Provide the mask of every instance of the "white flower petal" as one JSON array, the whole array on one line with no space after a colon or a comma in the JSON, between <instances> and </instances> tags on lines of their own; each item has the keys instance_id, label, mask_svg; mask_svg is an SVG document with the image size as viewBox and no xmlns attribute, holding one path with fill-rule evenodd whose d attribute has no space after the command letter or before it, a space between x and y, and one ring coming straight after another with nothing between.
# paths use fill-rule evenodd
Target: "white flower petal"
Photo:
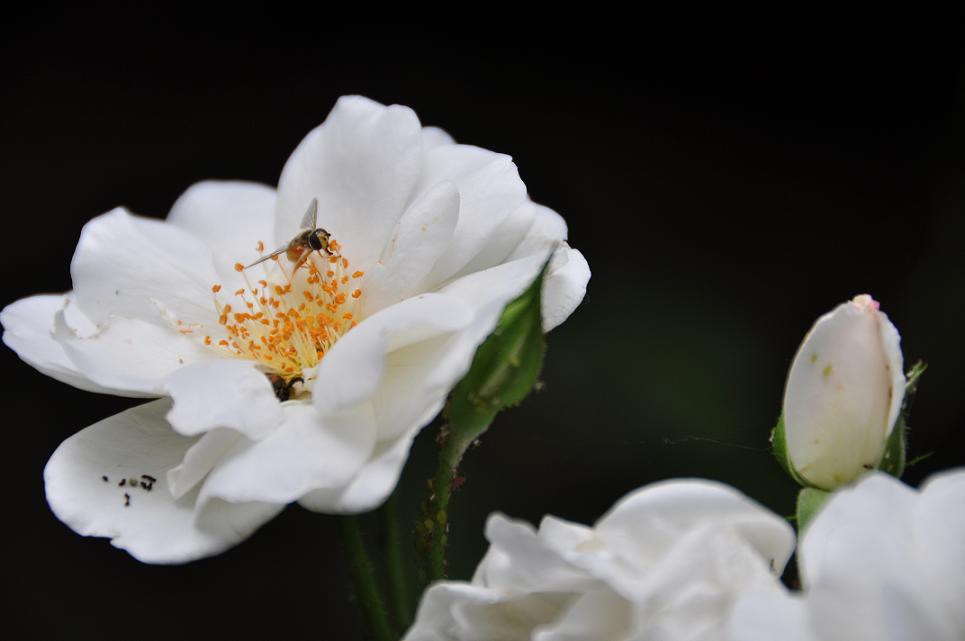
<instances>
[{"instance_id":1,"label":"white flower petal","mask_svg":"<svg viewBox=\"0 0 965 641\"><path fill-rule=\"evenodd\" d=\"M461 277L439 290L439 293L457 298L477 310L477 318L485 318L491 321L486 334L492 331L506 304L521 294L532 283L548 256L548 255L533 255L519 259Z\"/></svg>"},{"instance_id":2,"label":"white flower petal","mask_svg":"<svg viewBox=\"0 0 965 641\"><path fill-rule=\"evenodd\" d=\"M838 490L824 506L808 526L799 547L799 565L802 583L807 587L830 581L846 580L870 588L903 573L907 552L912 541L910 518L916 498L914 490L884 473L873 473L863 479L858 485ZM863 567L863 572L852 574L848 568Z\"/></svg>"},{"instance_id":3,"label":"white flower petal","mask_svg":"<svg viewBox=\"0 0 965 641\"><path fill-rule=\"evenodd\" d=\"M414 625L405 636L403 641L491 641L495 639L511 641L517 640L528 641L528 633L532 626L510 631L506 630L505 625L465 627L456 617L457 610L463 610L468 607L483 610L490 608L497 608L508 598L495 591L457 583L441 582L429 587L425 593L419 607Z\"/></svg>"},{"instance_id":4,"label":"white flower petal","mask_svg":"<svg viewBox=\"0 0 965 641\"><path fill-rule=\"evenodd\" d=\"M965 595L965 468L943 472L933 476L922 486L919 499L914 508L912 519L915 539L922 553L919 559L919 568L922 575L928 577L933 589L930 593L930 598L942 603L948 616L953 617L957 629L965 631L965 608L960 607L962 599Z\"/></svg>"},{"instance_id":5,"label":"white flower petal","mask_svg":"<svg viewBox=\"0 0 965 641\"><path fill-rule=\"evenodd\" d=\"M419 120L411 109L396 105L386 107L363 97L353 96L339 99L326 121L307 135L290 157L279 180L275 238L279 244L286 243L298 232L301 219L312 198L318 198L318 223L337 239L346 255L356 267L366 269L377 261L413 192L421 170L422 134Z\"/></svg>"},{"instance_id":6,"label":"white flower petal","mask_svg":"<svg viewBox=\"0 0 965 641\"><path fill-rule=\"evenodd\" d=\"M799 549L799 562L812 624L820 638L858 640L919 638L951 641L965 634L965 620L960 605L965 594L960 572L965 571L965 553L961 552L965 504L965 472L951 472L916 492L890 476L877 472L865 476L857 485L837 491L808 526Z\"/></svg>"},{"instance_id":7,"label":"white flower petal","mask_svg":"<svg viewBox=\"0 0 965 641\"><path fill-rule=\"evenodd\" d=\"M385 309L366 319L340 339L326 355L318 368L313 388L313 401L317 409L325 414L352 407L372 397L380 386L385 366L385 354L392 351L437 335L454 331L464 327L472 320L471 309L456 299L436 294L427 294L408 299Z\"/></svg>"},{"instance_id":8,"label":"white flower petal","mask_svg":"<svg viewBox=\"0 0 965 641\"><path fill-rule=\"evenodd\" d=\"M423 289L428 291L451 279L475 256L482 250L488 238L526 199L526 189L518 174L517 168L510 157L467 145L446 145L427 150L425 154L425 167L420 183L420 191L443 181L454 182L459 189L460 199L459 218L452 241L424 281Z\"/></svg>"},{"instance_id":9,"label":"white flower petal","mask_svg":"<svg viewBox=\"0 0 965 641\"><path fill-rule=\"evenodd\" d=\"M533 224L539 207L527 199L508 216L504 218L500 224L491 231L478 253L461 268L459 274L465 274L483 270L507 261L525 237ZM548 245L543 253L548 254L550 248Z\"/></svg>"},{"instance_id":10,"label":"white flower petal","mask_svg":"<svg viewBox=\"0 0 965 641\"><path fill-rule=\"evenodd\" d=\"M53 338L54 316L66 308L70 298L67 294L35 295L12 303L0 311L0 322L4 326L3 342L18 354L20 358L47 376L86 391L115 394L124 396L132 394L126 390L120 390L102 386L92 381L75 366L66 353L62 345ZM134 396L142 395L134 392Z\"/></svg>"},{"instance_id":11,"label":"white flower petal","mask_svg":"<svg viewBox=\"0 0 965 641\"><path fill-rule=\"evenodd\" d=\"M248 264L260 257L255 245L261 240L266 246L265 253L273 251L275 239L274 230L275 190L263 184L239 181L204 181L191 186L174 204L167 218L167 222L191 233L202 241L210 248L221 283L232 290L244 285L243 277L233 268L236 263Z\"/></svg>"},{"instance_id":12,"label":"white flower petal","mask_svg":"<svg viewBox=\"0 0 965 641\"><path fill-rule=\"evenodd\" d=\"M449 392L468 370L477 347L493 329L504 306L525 287L539 265L537 259L528 259L517 264L481 273L468 282L452 286L453 295L466 301L465 306L453 298L436 294L424 295L386 309L365 321L340 340L323 361L313 388L314 401L318 409L325 413L352 406L369 398L377 422L378 440L374 456L346 488L320 490L305 497L301 503L309 509L320 511L361 511L375 507L387 497L398 478L413 436L441 410ZM475 297L471 295L473 284L489 289ZM469 304L481 305L474 318L469 312Z\"/></svg>"},{"instance_id":13,"label":"white flower petal","mask_svg":"<svg viewBox=\"0 0 965 641\"><path fill-rule=\"evenodd\" d=\"M485 533L492 546L499 553L492 556L488 554L474 580L497 590L538 591L569 591L580 592L591 588L597 581L585 571L571 564L562 556L539 539L531 526L525 522L512 520L495 512L487 520Z\"/></svg>"},{"instance_id":14,"label":"white flower petal","mask_svg":"<svg viewBox=\"0 0 965 641\"><path fill-rule=\"evenodd\" d=\"M384 373L371 403L377 424L379 440L371 458L346 487L335 491L320 491L307 496L301 501L302 505L315 511L358 512L374 508L385 500L397 482L413 439L419 430L430 422L441 411L450 390L468 368L475 350L475 340L480 332L467 330L447 333L397 349L386 355Z\"/></svg>"},{"instance_id":15,"label":"white flower petal","mask_svg":"<svg viewBox=\"0 0 965 641\"><path fill-rule=\"evenodd\" d=\"M85 315L98 325L102 325L112 316L134 318L166 326L171 322L160 313L158 303L186 324L215 324L217 316L212 303L210 288L217 278L208 248L190 233L164 222L132 216L126 210L119 208L92 220L84 226L71 265L75 301Z\"/></svg>"},{"instance_id":16,"label":"white flower petal","mask_svg":"<svg viewBox=\"0 0 965 641\"><path fill-rule=\"evenodd\" d=\"M459 216L459 195L454 185L448 182L441 182L423 193L402 215L395 230L378 263L368 268L363 284L365 293L363 301L365 316L407 298L412 294L416 286L428 273L451 239Z\"/></svg>"},{"instance_id":17,"label":"white flower petal","mask_svg":"<svg viewBox=\"0 0 965 641\"><path fill-rule=\"evenodd\" d=\"M281 406L267 377L256 366L254 361L219 359L199 362L178 368L165 381L166 392L172 397L175 405L166 418L176 430L185 435L195 435L219 427L231 428L255 440L262 438L282 423L284 416Z\"/></svg>"},{"instance_id":18,"label":"white flower petal","mask_svg":"<svg viewBox=\"0 0 965 641\"><path fill-rule=\"evenodd\" d=\"M393 491L399 478L413 440L416 434L412 432L401 437L380 441L375 446L369 458L350 481L343 486L312 491L301 498L298 503L309 510L325 513L359 513L373 509L381 504Z\"/></svg>"},{"instance_id":19,"label":"white flower petal","mask_svg":"<svg viewBox=\"0 0 965 641\"><path fill-rule=\"evenodd\" d=\"M284 504L292 502L313 491L344 487L370 457L375 442L375 424L371 412L365 408L322 417L311 405L303 403L287 403L282 406L286 415L283 425L259 441L240 441L209 474L202 487L200 500L203 504L214 497L234 503L253 501Z\"/></svg>"},{"instance_id":20,"label":"white flower petal","mask_svg":"<svg viewBox=\"0 0 965 641\"><path fill-rule=\"evenodd\" d=\"M168 470L166 477L171 494L175 499L179 499L195 488L225 455L244 438L240 433L230 429L215 429L205 433L201 438L196 440L188 449L180 464Z\"/></svg>"},{"instance_id":21,"label":"white flower petal","mask_svg":"<svg viewBox=\"0 0 965 641\"><path fill-rule=\"evenodd\" d=\"M727 637L729 641L820 641L813 635L807 616L807 610L802 600L780 590L765 590L763 591L750 591L740 597L735 605L730 619Z\"/></svg>"},{"instance_id":22,"label":"white flower petal","mask_svg":"<svg viewBox=\"0 0 965 641\"><path fill-rule=\"evenodd\" d=\"M80 336L66 323L64 312L58 312L54 319L54 337L77 370L96 384L111 390L125 390L125 395L138 396L157 396L165 394L164 379L182 366L214 358L213 353L186 336L143 320L115 318L97 333L87 337Z\"/></svg>"},{"instance_id":23,"label":"white flower petal","mask_svg":"<svg viewBox=\"0 0 965 641\"><path fill-rule=\"evenodd\" d=\"M574 598L573 594L554 592L541 593L537 592L504 597L495 603L487 603L482 599L458 599L452 606L452 618L459 633L454 637L460 641L531 641L534 630L542 623L557 619Z\"/></svg>"},{"instance_id":24,"label":"white flower petal","mask_svg":"<svg viewBox=\"0 0 965 641\"><path fill-rule=\"evenodd\" d=\"M551 624L537 627L532 636L532 641L594 641L629 638L631 615L629 604L608 588L602 587L584 593L569 606L561 617Z\"/></svg>"},{"instance_id":25,"label":"white flower petal","mask_svg":"<svg viewBox=\"0 0 965 641\"><path fill-rule=\"evenodd\" d=\"M422 128L422 134L423 146L426 150L441 146L454 144L454 140L447 132L440 128L432 126L428 126Z\"/></svg>"},{"instance_id":26,"label":"white flower petal","mask_svg":"<svg viewBox=\"0 0 965 641\"><path fill-rule=\"evenodd\" d=\"M635 605L634 625L642 638L672 639L718 639L740 593L744 591L781 590L780 583L765 560L733 529L707 523L685 532L645 576L625 558L610 563L604 572L598 572L613 588Z\"/></svg>"},{"instance_id":27,"label":"white flower petal","mask_svg":"<svg viewBox=\"0 0 965 641\"><path fill-rule=\"evenodd\" d=\"M62 443L50 458L44 473L48 502L57 517L79 534L112 538L112 544L127 551L139 560L150 563L180 563L219 553L245 538L279 511L280 506L223 504L213 507L202 526L196 523L193 493L175 501L166 487L165 472L178 464L194 440L172 431L163 418L171 404L165 400L158 400L128 410L84 429ZM144 473L157 479L150 492L142 487L118 486L119 479L140 478ZM125 492L130 496L129 505L125 506Z\"/></svg>"},{"instance_id":28,"label":"white flower petal","mask_svg":"<svg viewBox=\"0 0 965 641\"><path fill-rule=\"evenodd\" d=\"M806 595L812 624L819 638L858 640L913 638L943 640L959 639L964 630L959 612L962 594L945 594L937 583L929 570L929 560L943 553L927 547L941 542L940 537L922 541L918 539L916 512L921 496L893 477L873 472L856 485L836 492L809 525L800 546L799 559L802 580L808 588ZM942 508L946 517L956 509L947 504ZM952 543L953 549L961 547L961 538ZM953 603L950 610L942 607L949 599ZM953 571L943 566L941 574Z\"/></svg>"},{"instance_id":29,"label":"white flower petal","mask_svg":"<svg viewBox=\"0 0 965 641\"><path fill-rule=\"evenodd\" d=\"M549 332L568 318L585 297L586 289L590 276L590 271L586 260L579 251L563 246L555 252L544 281L541 306L544 332Z\"/></svg>"},{"instance_id":30,"label":"white flower petal","mask_svg":"<svg viewBox=\"0 0 965 641\"><path fill-rule=\"evenodd\" d=\"M558 213L547 207L530 203L534 210L534 215L532 223L525 236L515 248L509 259L521 258L536 253L544 254L561 242L568 239L568 229L565 221Z\"/></svg>"},{"instance_id":31,"label":"white flower petal","mask_svg":"<svg viewBox=\"0 0 965 641\"><path fill-rule=\"evenodd\" d=\"M676 480L652 484L631 493L616 503L612 509L597 522L596 529L599 536L614 553L643 565L658 561L664 550L674 545L681 534L708 523L716 531L733 530L755 550L777 576L781 573L794 548L794 532L786 521L730 487L716 482L700 480Z\"/></svg>"}]
</instances>

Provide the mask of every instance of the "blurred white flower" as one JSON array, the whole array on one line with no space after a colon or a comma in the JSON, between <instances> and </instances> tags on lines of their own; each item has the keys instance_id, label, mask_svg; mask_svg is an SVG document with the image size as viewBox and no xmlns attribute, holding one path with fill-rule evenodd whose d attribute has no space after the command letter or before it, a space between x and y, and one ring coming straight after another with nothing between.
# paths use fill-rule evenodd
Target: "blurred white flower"
<instances>
[{"instance_id":1,"label":"blurred white flower","mask_svg":"<svg viewBox=\"0 0 965 641\"><path fill-rule=\"evenodd\" d=\"M658 483L628 494L591 528L546 516L536 532L529 525L497 515L490 516L485 533L491 544L471 583L441 582L430 587L424 595L415 622L404 641L602 641L632 639L687 641L723 639L733 603L744 590L780 591L778 578L793 549L794 534L787 522L727 486L707 481L686 480Z\"/></svg>"},{"instance_id":2,"label":"blurred white flower","mask_svg":"<svg viewBox=\"0 0 965 641\"><path fill-rule=\"evenodd\" d=\"M835 492L806 530L797 553L803 588L800 594L773 592L744 595L736 607L731 632L733 641L866 641L898 640L959 641L965 638L965 512L965 469L934 475L917 491L878 471L861 480L856 486Z\"/></svg>"},{"instance_id":3,"label":"blurred white flower","mask_svg":"<svg viewBox=\"0 0 965 641\"><path fill-rule=\"evenodd\" d=\"M532 203L510 157L455 142L441 130L422 127L413 110L352 97L340 99L324 124L310 132L288 160L276 189L250 182L202 182L186 191L163 222L136 217L118 208L85 225L70 268L74 290L66 295L33 296L3 309L4 342L39 371L86 390L139 397L164 397L90 426L61 444L45 469L47 499L56 515L81 535L103 536L144 562L182 562L219 552L243 539L293 500L317 512L357 512L375 507L392 491L415 434L439 412L449 391L468 369L476 348L493 329L505 304L524 290L556 247L544 289L543 314L547 331L564 320L582 300L590 270L580 253L565 246L566 224L555 212ZM289 280L292 265L285 258L243 271L239 267L294 238L311 199L318 198L318 223L338 242L338 259L317 254Z\"/></svg>"},{"instance_id":4,"label":"blurred white flower","mask_svg":"<svg viewBox=\"0 0 965 641\"><path fill-rule=\"evenodd\" d=\"M788 461L798 475L814 486L827 490L850 482L866 471L875 468L882 459L887 441L899 416L905 388L899 333L869 295L859 295L820 318L805 338L790 368L784 397L783 412Z\"/></svg>"}]
</instances>

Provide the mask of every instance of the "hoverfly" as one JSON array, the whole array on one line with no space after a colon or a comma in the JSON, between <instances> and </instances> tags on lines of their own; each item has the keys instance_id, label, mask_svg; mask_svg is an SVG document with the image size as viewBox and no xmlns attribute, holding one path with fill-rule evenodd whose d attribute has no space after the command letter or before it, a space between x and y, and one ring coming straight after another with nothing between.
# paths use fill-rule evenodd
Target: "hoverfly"
<instances>
[{"instance_id":1,"label":"hoverfly","mask_svg":"<svg viewBox=\"0 0 965 641\"><path fill-rule=\"evenodd\" d=\"M317 226L318 203L316 198L313 198L302 220L300 227L301 231L285 246L279 248L265 256L244 267L245 270L284 253L293 264L292 274L307 261L313 251L324 252L330 256L336 255L330 247L331 236L329 232Z\"/></svg>"}]
</instances>

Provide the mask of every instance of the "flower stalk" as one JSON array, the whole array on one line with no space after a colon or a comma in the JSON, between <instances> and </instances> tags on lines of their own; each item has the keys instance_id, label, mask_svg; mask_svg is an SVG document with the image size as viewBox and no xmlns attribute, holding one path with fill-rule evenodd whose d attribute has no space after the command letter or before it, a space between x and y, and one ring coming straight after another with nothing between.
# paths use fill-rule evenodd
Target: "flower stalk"
<instances>
[{"instance_id":1,"label":"flower stalk","mask_svg":"<svg viewBox=\"0 0 965 641\"><path fill-rule=\"evenodd\" d=\"M373 569L366 550L363 534L358 518L354 516L343 516L338 520L347 555L349 568L355 589L365 617L367 625L375 641L394 641L398 636L391 625L382 596L373 573Z\"/></svg>"},{"instance_id":2,"label":"flower stalk","mask_svg":"<svg viewBox=\"0 0 965 641\"><path fill-rule=\"evenodd\" d=\"M411 625L413 608L410 598L404 551L406 544L400 521L398 490L390 496L382 510L382 514L385 531L385 543L387 582L389 593L389 606L394 623L401 630L407 629Z\"/></svg>"},{"instance_id":3,"label":"flower stalk","mask_svg":"<svg viewBox=\"0 0 965 641\"><path fill-rule=\"evenodd\" d=\"M423 505L422 519L416 526L422 540L422 570L424 582L429 583L446 577L446 550L449 532L449 502L453 491L459 484L458 468L468 448L486 431L498 412L507 407L521 403L534 387L543 363L545 344L541 321L541 292L548 261L527 289L505 307L495 330L478 349L468 373L452 392L445 411L445 421L437 438L440 447L436 473L429 482L430 495Z\"/></svg>"}]
</instances>

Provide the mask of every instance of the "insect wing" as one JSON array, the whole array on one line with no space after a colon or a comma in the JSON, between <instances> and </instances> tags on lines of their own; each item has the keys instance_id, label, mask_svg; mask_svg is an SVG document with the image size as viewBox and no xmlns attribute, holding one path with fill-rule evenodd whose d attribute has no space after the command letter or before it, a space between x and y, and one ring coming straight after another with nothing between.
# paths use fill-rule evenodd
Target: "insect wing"
<instances>
[{"instance_id":1,"label":"insect wing","mask_svg":"<svg viewBox=\"0 0 965 641\"><path fill-rule=\"evenodd\" d=\"M308 229L315 230L317 222L318 205L317 198L313 198L301 222L301 229Z\"/></svg>"},{"instance_id":2,"label":"insect wing","mask_svg":"<svg viewBox=\"0 0 965 641\"><path fill-rule=\"evenodd\" d=\"M286 252L289 246L284 246L274 251L267 255L262 257L255 261L245 267L245 269L255 266L270 259L280 255Z\"/></svg>"}]
</instances>

